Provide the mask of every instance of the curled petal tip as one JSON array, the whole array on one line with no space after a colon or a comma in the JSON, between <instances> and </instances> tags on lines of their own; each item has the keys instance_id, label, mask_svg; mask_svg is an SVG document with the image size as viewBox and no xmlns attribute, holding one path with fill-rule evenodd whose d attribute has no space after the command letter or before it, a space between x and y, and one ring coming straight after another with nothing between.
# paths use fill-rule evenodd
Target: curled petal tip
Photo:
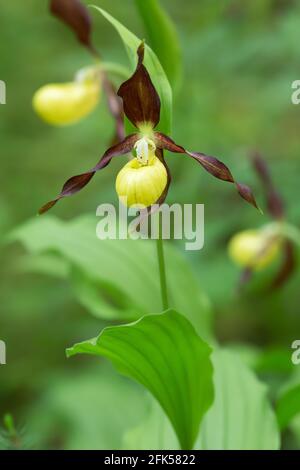
<instances>
[{"instance_id":1,"label":"curled petal tip","mask_svg":"<svg viewBox=\"0 0 300 470\"><path fill-rule=\"evenodd\" d=\"M142 41L137 50L138 59L138 63L140 64L142 63L144 59L145 45L145 40L142 40Z\"/></svg>"},{"instance_id":2,"label":"curled petal tip","mask_svg":"<svg viewBox=\"0 0 300 470\"><path fill-rule=\"evenodd\" d=\"M260 212L262 213L262 211L258 205L252 191L250 187L244 184L236 182L236 184L235 182L239 194L241 197L254 207Z\"/></svg>"},{"instance_id":3,"label":"curled petal tip","mask_svg":"<svg viewBox=\"0 0 300 470\"><path fill-rule=\"evenodd\" d=\"M42 206L39 210L37 215L39 216L42 215L47 212L56 204L57 200L53 200L49 202Z\"/></svg>"}]
</instances>

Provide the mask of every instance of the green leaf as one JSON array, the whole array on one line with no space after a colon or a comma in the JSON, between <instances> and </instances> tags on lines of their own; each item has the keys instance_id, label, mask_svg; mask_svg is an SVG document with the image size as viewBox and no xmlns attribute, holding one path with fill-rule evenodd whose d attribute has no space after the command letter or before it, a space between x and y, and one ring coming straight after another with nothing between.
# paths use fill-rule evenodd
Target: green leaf
<instances>
[{"instance_id":1,"label":"green leaf","mask_svg":"<svg viewBox=\"0 0 300 470\"><path fill-rule=\"evenodd\" d=\"M130 304L130 303L116 285L108 281L90 278L88 274L84 273L81 269L74 267L71 271L70 276L70 280L73 288L74 294L78 301L92 314L97 317L111 320L119 317L122 311L122 317L129 318L136 318L137 314L135 307Z\"/></svg>"},{"instance_id":2,"label":"green leaf","mask_svg":"<svg viewBox=\"0 0 300 470\"><path fill-rule=\"evenodd\" d=\"M54 275L55 264L57 264L57 276L61 278L61 265L65 262L65 270L72 284L75 296L92 314L105 319L131 320L139 318L143 314L161 311L161 301L155 241L149 240L98 240L95 234L97 219L89 216L80 217L68 222L64 222L52 216L44 216L29 221L15 230L10 236L10 240L20 241L33 258L44 258L31 263L36 271L40 265L40 272L45 273L49 268L49 274ZM167 242L165 246L165 254L170 305L187 317L204 339L211 339L211 309L208 300L200 289L198 280L187 261L173 245ZM29 260L26 254L27 265ZM58 256L61 261L57 263ZM52 255L53 263L50 262Z\"/></svg>"},{"instance_id":3,"label":"green leaf","mask_svg":"<svg viewBox=\"0 0 300 470\"><path fill-rule=\"evenodd\" d=\"M122 448L128 450L175 450L180 449L177 437L169 421L157 403L152 399L146 419L144 419L142 423L126 431L123 438Z\"/></svg>"},{"instance_id":4,"label":"green leaf","mask_svg":"<svg viewBox=\"0 0 300 470\"><path fill-rule=\"evenodd\" d=\"M131 324L105 328L97 338L77 344L66 351L68 356L83 353L106 357L111 360L113 364L119 372L135 380L148 389L161 405L171 422L183 449L191 449L198 434L200 422L213 401L212 366L210 359L211 349L196 333L191 324L181 315L173 310L169 310L162 314L148 315Z\"/></svg>"},{"instance_id":5,"label":"green leaf","mask_svg":"<svg viewBox=\"0 0 300 470\"><path fill-rule=\"evenodd\" d=\"M176 29L170 18L160 4L158 0L135 0L136 5L144 24L149 40L150 45L158 57L166 73L171 85L174 91L178 88L182 74L182 59L178 36Z\"/></svg>"},{"instance_id":6,"label":"green leaf","mask_svg":"<svg viewBox=\"0 0 300 470\"><path fill-rule=\"evenodd\" d=\"M40 383L41 392L27 410L26 428L30 431L34 444L41 448L47 448L54 438L57 446L62 441L64 450L80 450L121 449L123 436L130 428L134 427L145 417L149 401L143 389L133 382L117 374L109 364L102 362L91 367L86 363L83 368L73 369L72 373L67 373L65 369L60 375L57 371L53 374L47 375L47 380Z\"/></svg>"},{"instance_id":7,"label":"green leaf","mask_svg":"<svg viewBox=\"0 0 300 470\"><path fill-rule=\"evenodd\" d=\"M278 428L275 415L267 398L267 389L243 363L231 352L220 350L213 353L215 398L214 404L205 416L197 442L197 447L201 449L218 450L274 450L279 448L280 441Z\"/></svg>"},{"instance_id":8,"label":"green leaf","mask_svg":"<svg viewBox=\"0 0 300 470\"><path fill-rule=\"evenodd\" d=\"M172 92L170 84L162 66L161 65L156 55L149 46L146 45L144 63L150 75L154 85L161 99L161 115L160 122L156 128L167 134L171 133L172 113ZM133 70L135 69L137 62L137 50L142 41L117 20L104 10L96 6L92 6L98 11L112 24L119 34L126 48Z\"/></svg>"},{"instance_id":9,"label":"green leaf","mask_svg":"<svg viewBox=\"0 0 300 470\"><path fill-rule=\"evenodd\" d=\"M204 450L255 450L278 449L280 440L279 431L274 413L268 400L266 387L262 385L246 365L240 361L236 354L225 350L218 350L213 352L212 357L214 377L215 401L204 417L198 437L194 448ZM140 424L125 432L123 440L123 447L130 449L176 449L176 439L170 425L161 411L153 407L148 412L147 416Z\"/></svg>"},{"instance_id":10,"label":"green leaf","mask_svg":"<svg viewBox=\"0 0 300 470\"><path fill-rule=\"evenodd\" d=\"M255 371L260 374L286 374L290 373L293 369L293 365L290 359L290 351L283 348L277 348L271 348L268 350L264 350L258 355L257 360L255 364Z\"/></svg>"},{"instance_id":11,"label":"green leaf","mask_svg":"<svg viewBox=\"0 0 300 470\"><path fill-rule=\"evenodd\" d=\"M281 430L284 431L288 428L290 433L296 441L298 447L299 447L300 437L300 368L292 364L291 357L291 352L289 360L293 367L292 374L290 374L280 388L276 402L276 411L278 424Z\"/></svg>"},{"instance_id":12,"label":"green leaf","mask_svg":"<svg viewBox=\"0 0 300 470\"><path fill-rule=\"evenodd\" d=\"M293 369L293 365L290 359L290 351L280 347L272 347L268 349L261 349L258 347L253 345L242 343L234 343L227 347L234 353L238 354L239 358L256 373L260 375L272 374L282 376L282 374L289 374Z\"/></svg>"},{"instance_id":13,"label":"green leaf","mask_svg":"<svg viewBox=\"0 0 300 470\"><path fill-rule=\"evenodd\" d=\"M276 411L278 422L280 429L285 429L296 415L300 414L300 386L299 384L292 387L285 391L279 399L276 407Z\"/></svg>"},{"instance_id":14,"label":"green leaf","mask_svg":"<svg viewBox=\"0 0 300 470\"><path fill-rule=\"evenodd\" d=\"M55 255L54 253L42 253L35 255L29 254L24 256L18 261L17 266L18 270L23 273L34 273L43 274L57 278L63 279L67 279L70 270L69 263L59 255Z\"/></svg>"}]
</instances>

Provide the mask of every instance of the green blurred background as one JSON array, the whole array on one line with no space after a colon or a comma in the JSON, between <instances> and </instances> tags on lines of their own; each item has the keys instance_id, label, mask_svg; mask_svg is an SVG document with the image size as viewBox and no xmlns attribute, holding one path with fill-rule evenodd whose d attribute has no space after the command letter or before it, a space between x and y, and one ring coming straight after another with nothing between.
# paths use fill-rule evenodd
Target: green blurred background
<instances>
[{"instance_id":1,"label":"green blurred background","mask_svg":"<svg viewBox=\"0 0 300 470\"><path fill-rule=\"evenodd\" d=\"M285 200L289 221L297 225L300 219L299 182L299 132L300 108L291 104L291 83L300 77L299 58L300 4L291 0L219 0L161 0L162 4L172 17L181 40L184 64L182 86L174 100L174 139L189 148L218 156L229 165L237 179L252 185L260 205L264 207L263 191L251 167L249 156L253 150L259 150L269 162L273 177ZM24 445L36 448L120 448L125 429L139 423L148 405L139 399L141 388L113 373L108 365L91 358L65 360L65 348L78 340L95 336L105 323L92 315L75 298L70 284L64 279L28 271L23 262L24 249L18 244L4 245L1 254L1 299L0 338L7 342L7 364L0 369L0 415L10 412L24 435ZM48 13L46 1L34 0L7 2L0 0L1 10L0 24L1 44L0 78L7 83L7 104L0 107L0 122L2 165L1 173L0 230L3 237L14 228L35 216L39 207L55 194L67 177L85 170L96 162L113 135L113 123L104 103L91 115L75 126L60 129L51 127L39 120L32 110L31 100L36 89L47 83L70 80L78 69L91 62L84 48L79 48L72 34ZM271 397L292 371L290 362L291 342L300 335L299 294L299 276L298 271L283 289L270 295L262 294L260 288L271 273L260 273L252 289L238 296L235 289L240 270L227 258L227 242L234 233L245 228L258 227L268 221L268 215L262 216L241 200L230 186L212 178L187 157L170 155L168 161L174 178L168 202L205 203L205 249L199 252L184 252L182 243L179 248L192 265L201 287L211 302L213 330L220 343L235 346L242 356L261 355L259 376L269 384ZM70 220L82 214L94 216L96 206L102 202L117 202L113 179L123 162L117 159L80 194L57 205L53 212L59 219ZM101 16L92 12L95 28L94 38L104 60L127 64L127 57L117 34ZM146 36L132 0L94 0L96 4L110 12L140 37ZM300 447L300 436L295 425L294 432L289 431L282 441L285 447Z\"/></svg>"}]
</instances>

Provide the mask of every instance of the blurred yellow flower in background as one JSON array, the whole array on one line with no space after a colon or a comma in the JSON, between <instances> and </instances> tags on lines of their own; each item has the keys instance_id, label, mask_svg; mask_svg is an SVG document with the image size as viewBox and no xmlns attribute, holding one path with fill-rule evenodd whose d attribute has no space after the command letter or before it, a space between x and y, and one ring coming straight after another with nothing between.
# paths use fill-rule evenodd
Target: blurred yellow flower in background
<instances>
[{"instance_id":1,"label":"blurred yellow flower in background","mask_svg":"<svg viewBox=\"0 0 300 470\"><path fill-rule=\"evenodd\" d=\"M260 270L271 264L279 255L282 242L281 238L270 230L268 226L258 230L250 229L252 230L245 230L234 235L231 239L228 246L229 257L239 266L256 270Z\"/></svg>"},{"instance_id":2,"label":"blurred yellow flower in background","mask_svg":"<svg viewBox=\"0 0 300 470\"><path fill-rule=\"evenodd\" d=\"M76 123L85 117L93 111L99 102L100 96L100 84L99 80L79 80L71 82L47 84L35 92L33 99L33 107L36 112L43 120L52 125L59 126L64 126Z\"/></svg>"}]
</instances>

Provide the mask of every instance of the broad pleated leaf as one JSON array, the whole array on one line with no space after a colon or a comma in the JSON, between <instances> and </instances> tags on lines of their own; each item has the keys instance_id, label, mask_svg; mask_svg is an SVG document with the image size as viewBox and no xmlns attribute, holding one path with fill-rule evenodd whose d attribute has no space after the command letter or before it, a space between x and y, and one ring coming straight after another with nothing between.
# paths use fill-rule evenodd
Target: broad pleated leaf
<instances>
[{"instance_id":1,"label":"broad pleated leaf","mask_svg":"<svg viewBox=\"0 0 300 470\"><path fill-rule=\"evenodd\" d=\"M48 271L53 276L58 255L68 265L69 277L74 287L74 293L78 299L92 314L105 319L134 320L147 313L161 311L161 300L155 242L150 240L99 240L94 233L99 219L85 216L66 223L52 216L44 216L32 220L21 226L12 233L10 239L21 242L33 258L47 254L47 263L36 267L43 273ZM197 278L186 260L170 243L165 242L165 251L170 305L186 315L204 339L211 339L211 310L208 300L201 290ZM51 256L55 259L49 266L49 260ZM61 268L59 267L57 276L61 277Z\"/></svg>"},{"instance_id":2,"label":"broad pleated leaf","mask_svg":"<svg viewBox=\"0 0 300 470\"><path fill-rule=\"evenodd\" d=\"M122 448L128 450L172 450L181 449L176 435L169 421L157 403L153 399L148 409L148 413L145 419L140 423L125 432L123 439Z\"/></svg>"},{"instance_id":3,"label":"broad pleated leaf","mask_svg":"<svg viewBox=\"0 0 300 470\"><path fill-rule=\"evenodd\" d=\"M146 394L141 387L117 373L109 364L102 361L102 365L97 363L91 367L87 364L83 367L75 369L70 373L63 371L48 375L46 381L42 380L39 386L40 392L26 410L26 427L33 435L33 442L50 442L58 431L65 450L90 450L121 449L123 436L131 428L136 426L145 415L148 402Z\"/></svg>"},{"instance_id":4,"label":"broad pleated leaf","mask_svg":"<svg viewBox=\"0 0 300 470\"><path fill-rule=\"evenodd\" d=\"M220 350L213 353L215 397L214 404L205 416L196 446L201 449L218 450L274 450L279 448L280 440L276 418L268 399L266 386L259 382L251 370L246 367L238 358L236 354Z\"/></svg>"},{"instance_id":5,"label":"broad pleated leaf","mask_svg":"<svg viewBox=\"0 0 300 470\"><path fill-rule=\"evenodd\" d=\"M146 316L134 323L118 326L108 327L103 330L97 338L77 344L67 350L67 355L71 356L82 353L106 357L111 361L119 372L138 382L148 389L161 405L172 424L183 449L191 449L198 434L200 423L205 413L211 405L213 400L212 369L210 358L211 349L196 333L194 329L185 317L173 310L169 310L162 314Z\"/></svg>"},{"instance_id":6,"label":"broad pleated leaf","mask_svg":"<svg viewBox=\"0 0 300 470\"><path fill-rule=\"evenodd\" d=\"M275 450L279 448L279 432L275 415L268 400L266 387L260 383L251 370L237 357L238 352L231 353L225 350L219 350L212 353L212 359L214 370L214 379L215 399L213 404L204 417L194 448L204 450ZM146 418L138 425L127 431L123 440L123 447L127 449L176 449L178 444L172 428L164 415L154 404L149 410Z\"/></svg>"}]
</instances>

